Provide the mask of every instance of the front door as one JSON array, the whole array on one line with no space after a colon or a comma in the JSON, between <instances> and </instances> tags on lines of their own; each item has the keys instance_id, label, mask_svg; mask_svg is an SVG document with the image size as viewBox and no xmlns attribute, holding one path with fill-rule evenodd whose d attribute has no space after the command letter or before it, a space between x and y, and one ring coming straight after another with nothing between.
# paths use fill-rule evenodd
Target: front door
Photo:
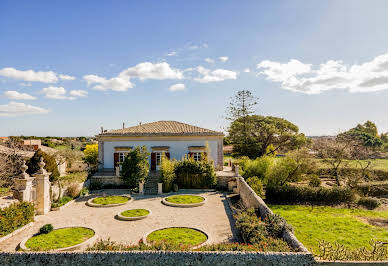
<instances>
[{"instance_id":1,"label":"front door","mask_svg":"<svg viewBox=\"0 0 388 266\"><path fill-rule=\"evenodd\" d=\"M156 160L156 170L160 170L162 157L162 152L155 152Z\"/></svg>"}]
</instances>

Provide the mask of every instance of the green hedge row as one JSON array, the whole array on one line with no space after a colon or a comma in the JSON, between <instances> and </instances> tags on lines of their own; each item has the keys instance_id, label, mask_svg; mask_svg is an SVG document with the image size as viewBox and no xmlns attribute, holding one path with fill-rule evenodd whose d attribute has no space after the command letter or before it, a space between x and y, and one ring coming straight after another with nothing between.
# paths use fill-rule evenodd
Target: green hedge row
<instances>
[{"instance_id":1,"label":"green hedge row","mask_svg":"<svg viewBox=\"0 0 388 266\"><path fill-rule=\"evenodd\" d=\"M266 200L270 202L279 203L301 202L306 203L326 203L330 204L347 203L353 202L355 198L354 192L350 188L339 187L327 188L321 187L317 188L313 187L303 187L288 185L283 186L266 187Z\"/></svg>"},{"instance_id":2,"label":"green hedge row","mask_svg":"<svg viewBox=\"0 0 388 266\"><path fill-rule=\"evenodd\" d=\"M5 208L0 210L0 238L33 221L34 215L34 207L32 203L26 202L22 202L20 203L15 203Z\"/></svg>"},{"instance_id":3,"label":"green hedge row","mask_svg":"<svg viewBox=\"0 0 388 266\"><path fill-rule=\"evenodd\" d=\"M364 183L366 184L362 184L358 187L358 191L362 194L366 196L370 196L379 197L381 196L386 197L388 196L388 183L382 183L372 184Z\"/></svg>"},{"instance_id":4,"label":"green hedge row","mask_svg":"<svg viewBox=\"0 0 388 266\"><path fill-rule=\"evenodd\" d=\"M197 161L191 158L186 158L182 160L175 163L175 172L174 170L176 176L175 181L178 185L179 188L196 189L213 188L216 184L216 176L214 168L213 162L209 162L204 159Z\"/></svg>"},{"instance_id":5,"label":"green hedge row","mask_svg":"<svg viewBox=\"0 0 388 266\"><path fill-rule=\"evenodd\" d=\"M388 171L372 169L369 169L365 170L367 177L368 180L383 181L388 180ZM344 168L342 169L341 170L341 174L345 176L349 174L354 174L361 171L361 169L357 168ZM325 175L333 176L334 174L332 169L321 168L317 170L317 174L321 176L327 176Z\"/></svg>"}]
</instances>

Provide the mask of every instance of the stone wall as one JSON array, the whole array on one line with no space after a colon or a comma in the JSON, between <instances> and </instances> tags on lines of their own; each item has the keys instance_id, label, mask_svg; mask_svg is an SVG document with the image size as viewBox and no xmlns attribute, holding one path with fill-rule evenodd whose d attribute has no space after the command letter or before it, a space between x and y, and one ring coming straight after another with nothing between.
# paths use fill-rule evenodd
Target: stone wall
<instances>
[{"instance_id":1,"label":"stone wall","mask_svg":"<svg viewBox=\"0 0 388 266\"><path fill-rule=\"evenodd\" d=\"M166 265L210 265L214 266L219 265L317 265L311 253L284 253L270 252L266 253L246 252L183 252L161 251L129 251L127 252L66 252L58 253L38 252L34 253L28 252L6 253L0 253L0 263L6 265L27 265L31 266L36 265L100 265Z\"/></svg>"},{"instance_id":2,"label":"stone wall","mask_svg":"<svg viewBox=\"0 0 388 266\"><path fill-rule=\"evenodd\" d=\"M115 176L92 176L90 180L90 185L92 186L96 184L106 185L110 185L119 186L125 185L124 181L119 177Z\"/></svg>"}]
</instances>

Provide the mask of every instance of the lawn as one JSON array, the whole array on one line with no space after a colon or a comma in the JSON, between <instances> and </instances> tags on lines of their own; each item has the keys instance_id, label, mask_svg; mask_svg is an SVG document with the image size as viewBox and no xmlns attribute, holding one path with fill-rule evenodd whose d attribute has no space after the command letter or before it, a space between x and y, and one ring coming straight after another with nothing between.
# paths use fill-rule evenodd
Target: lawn
<instances>
[{"instance_id":1,"label":"lawn","mask_svg":"<svg viewBox=\"0 0 388 266\"><path fill-rule=\"evenodd\" d=\"M93 203L102 205L115 204L125 203L125 202L129 201L129 198L124 196L107 196L105 197L98 197L92 200Z\"/></svg>"},{"instance_id":2,"label":"lawn","mask_svg":"<svg viewBox=\"0 0 388 266\"><path fill-rule=\"evenodd\" d=\"M156 243L165 242L172 245L196 246L206 241L208 237L203 233L197 230L189 228L167 228L165 229L157 230L148 235L147 241L151 243Z\"/></svg>"},{"instance_id":3,"label":"lawn","mask_svg":"<svg viewBox=\"0 0 388 266\"><path fill-rule=\"evenodd\" d=\"M388 219L388 211L373 211L357 209L350 209L321 206L283 205L269 205L273 212L282 215L294 228L296 237L311 251L315 254L319 254L318 240L325 240L333 243L335 241L349 248L354 249L364 246L368 246L371 239L388 241L388 232L387 228L370 225L361 220L371 218L381 218Z\"/></svg>"},{"instance_id":4,"label":"lawn","mask_svg":"<svg viewBox=\"0 0 388 266\"><path fill-rule=\"evenodd\" d=\"M150 212L148 210L144 209L134 209L130 210L127 210L121 213L122 216L129 217L134 217L147 216Z\"/></svg>"},{"instance_id":5,"label":"lawn","mask_svg":"<svg viewBox=\"0 0 388 266\"><path fill-rule=\"evenodd\" d=\"M167 198L166 197L166 201L173 203L180 204L188 204L199 203L205 200L204 199L204 198L200 196L188 195L174 195L176 196L171 196Z\"/></svg>"},{"instance_id":6,"label":"lawn","mask_svg":"<svg viewBox=\"0 0 388 266\"><path fill-rule=\"evenodd\" d=\"M56 249L73 246L81 243L92 237L94 235L94 231L90 229L81 227L70 227L68 228L63 228L54 230L47 234L40 234L33 237L29 239L26 243L26 247L33 250L42 250L40 251Z\"/></svg>"}]
</instances>

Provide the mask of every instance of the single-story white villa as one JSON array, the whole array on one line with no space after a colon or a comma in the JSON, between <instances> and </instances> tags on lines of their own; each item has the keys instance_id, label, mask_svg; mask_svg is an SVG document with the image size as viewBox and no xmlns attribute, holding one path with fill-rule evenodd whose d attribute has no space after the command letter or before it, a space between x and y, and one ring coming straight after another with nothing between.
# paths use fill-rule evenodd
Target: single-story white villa
<instances>
[{"instance_id":1,"label":"single-story white villa","mask_svg":"<svg viewBox=\"0 0 388 266\"><path fill-rule=\"evenodd\" d=\"M161 159L163 152L168 158L180 160L186 155L191 156L198 161L204 153L207 152L212 161L213 159L216 169L223 169L223 133L175 121L158 121L156 122L148 123L120 129L106 131L103 130L100 134L96 136L98 141L98 149L99 171L111 171L124 160L126 154L133 148L139 146L145 146L151 154L149 161L151 170L159 170Z\"/></svg>"}]
</instances>

